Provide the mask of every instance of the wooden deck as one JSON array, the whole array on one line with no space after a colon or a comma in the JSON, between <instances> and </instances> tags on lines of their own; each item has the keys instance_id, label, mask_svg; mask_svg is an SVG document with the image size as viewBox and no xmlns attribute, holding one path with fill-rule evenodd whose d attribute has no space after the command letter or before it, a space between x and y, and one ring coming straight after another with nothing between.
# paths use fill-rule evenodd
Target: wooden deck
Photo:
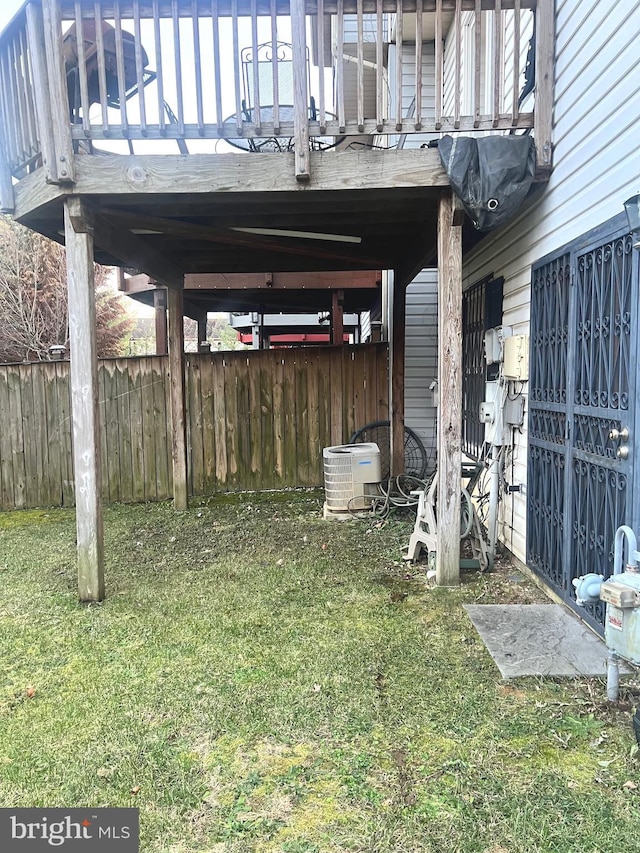
<instances>
[{"instance_id":1,"label":"wooden deck","mask_svg":"<svg viewBox=\"0 0 640 853\"><path fill-rule=\"evenodd\" d=\"M185 275L209 275L394 270L389 405L392 428L392 466L398 473L403 464L404 288L424 265L439 266L440 352L438 583L458 583L459 559L462 220L437 151L426 146L444 133L534 133L540 176L548 177L552 160L551 130L555 17L552 0L68 0L30 0L0 36L0 208L31 228L67 244L80 599L95 600L104 596L99 419L92 259L141 272L167 286L170 441L175 508L186 509L188 493L187 434L182 326ZM524 72L526 57L535 61L536 80ZM416 142L425 146L406 150L407 133ZM339 306L339 291L332 289L332 306Z\"/></svg>"}]
</instances>

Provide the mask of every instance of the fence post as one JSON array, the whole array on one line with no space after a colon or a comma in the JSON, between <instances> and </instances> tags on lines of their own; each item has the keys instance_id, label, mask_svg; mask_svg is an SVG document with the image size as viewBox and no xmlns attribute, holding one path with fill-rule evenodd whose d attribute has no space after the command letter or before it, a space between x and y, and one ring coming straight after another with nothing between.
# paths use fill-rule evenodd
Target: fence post
<instances>
[{"instance_id":1,"label":"fence post","mask_svg":"<svg viewBox=\"0 0 640 853\"><path fill-rule=\"evenodd\" d=\"M55 0L42 0L48 79L49 85L52 131L55 150L55 160L58 183L75 183L75 169L70 117L70 111L62 46L62 32L59 1Z\"/></svg>"},{"instance_id":2,"label":"fence post","mask_svg":"<svg viewBox=\"0 0 640 853\"><path fill-rule=\"evenodd\" d=\"M307 74L306 24L305 5L304 0L291 0L291 17L293 56L294 92L294 142L295 174L297 181L308 181L310 177L309 138L308 116L309 112Z\"/></svg>"},{"instance_id":3,"label":"fence post","mask_svg":"<svg viewBox=\"0 0 640 853\"><path fill-rule=\"evenodd\" d=\"M77 196L66 199L64 207L65 237L67 263L68 307L70 347L70 381L71 385L78 570L78 594L81 601L101 601L104 597L103 518L101 492L101 469L95 315L95 302L92 229L89 217L81 199Z\"/></svg>"}]
</instances>

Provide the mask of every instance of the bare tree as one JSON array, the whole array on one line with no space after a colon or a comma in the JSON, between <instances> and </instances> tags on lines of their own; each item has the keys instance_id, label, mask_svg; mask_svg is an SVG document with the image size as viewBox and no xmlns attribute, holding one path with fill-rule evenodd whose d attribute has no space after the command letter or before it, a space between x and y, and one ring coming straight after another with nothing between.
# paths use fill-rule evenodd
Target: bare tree
<instances>
[{"instance_id":1,"label":"bare tree","mask_svg":"<svg viewBox=\"0 0 640 853\"><path fill-rule=\"evenodd\" d=\"M68 346L68 316L65 249L52 241L15 223L6 217L0 217L0 362L47 360L51 358L51 347L55 345ZM121 296L108 286L108 269L95 265L97 343L98 355L105 357L121 355L134 322Z\"/></svg>"}]
</instances>

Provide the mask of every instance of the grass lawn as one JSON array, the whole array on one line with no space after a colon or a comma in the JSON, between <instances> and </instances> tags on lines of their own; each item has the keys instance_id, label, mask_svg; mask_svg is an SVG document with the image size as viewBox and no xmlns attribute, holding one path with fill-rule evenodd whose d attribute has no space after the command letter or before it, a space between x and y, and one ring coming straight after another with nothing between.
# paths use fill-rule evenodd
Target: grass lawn
<instances>
[{"instance_id":1,"label":"grass lawn","mask_svg":"<svg viewBox=\"0 0 640 853\"><path fill-rule=\"evenodd\" d=\"M409 580L399 559L400 546L408 541L410 522L330 524L320 519L321 494L316 491L218 497L177 515L169 505L117 506L105 510L107 601L84 607L75 600L74 513L58 511L0 514L0 806L138 806L144 853L255 851L290 853L412 853L606 853L632 849L640 835L640 766L630 721L637 681L626 688L619 708L607 707L603 682L533 679L504 683L462 608L464 602L544 601L537 588L506 567L489 576L466 572L459 590L434 589L417 570Z\"/></svg>"}]
</instances>

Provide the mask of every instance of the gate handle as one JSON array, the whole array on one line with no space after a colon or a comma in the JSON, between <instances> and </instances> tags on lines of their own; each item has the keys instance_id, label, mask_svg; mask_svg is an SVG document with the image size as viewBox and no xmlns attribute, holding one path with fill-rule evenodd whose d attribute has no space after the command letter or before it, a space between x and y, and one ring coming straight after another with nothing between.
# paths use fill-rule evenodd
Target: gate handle
<instances>
[{"instance_id":1,"label":"gate handle","mask_svg":"<svg viewBox=\"0 0 640 853\"><path fill-rule=\"evenodd\" d=\"M621 441L626 442L629 438L629 430L627 427L623 427L623 428L619 430L615 428L611 429L609 433L609 439L612 441Z\"/></svg>"}]
</instances>

